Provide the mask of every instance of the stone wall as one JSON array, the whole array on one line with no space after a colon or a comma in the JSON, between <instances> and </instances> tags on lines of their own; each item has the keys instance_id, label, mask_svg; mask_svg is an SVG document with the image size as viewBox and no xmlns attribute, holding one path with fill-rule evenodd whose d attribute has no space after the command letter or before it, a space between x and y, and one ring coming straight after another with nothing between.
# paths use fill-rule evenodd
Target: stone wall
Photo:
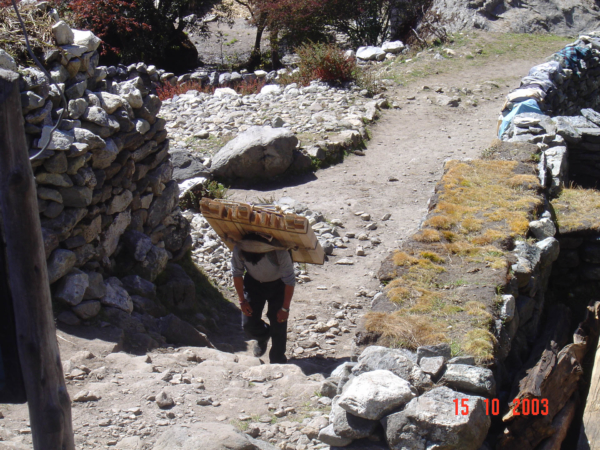
<instances>
[{"instance_id":1,"label":"stone wall","mask_svg":"<svg viewBox=\"0 0 600 450\"><path fill-rule=\"evenodd\" d=\"M586 211L575 212L582 217L576 221L566 221L566 214L582 206L564 204L560 191L572 181L582 187L598 189L600 177L600 116L595 109L599 106L598 89L600 82L600 40L597 33L590 33L551 57L552 61L532 68L528 76L523 79L520 88L508 95L501 138L510 142L524 142L537 145L539 154L539 179L545 189L546 209L539 220L530 223L530 233L541 242L535 244L519 243L515 251L518 262L512 267L518 281L518 296L516 300L516 312L521 322L512 341L512 348L506 364L511 379L515 378L523 384L524 374L520 369L531 368L540 356L535 350L553 345L555 355L565 345L561 352L567 354L572 345L579 345L586 340L576 339L553 343L539 341L549 338L552 326L548 326L541 337L543 320L552 321L553 311L544 314L544 308L551 304L558 304L568 311L561 316L572 314L574 319L571 328L584 317L588 303L600 296L600 227L598 223L586 222ZM512 448L535 435L522 430L519 421L508 421L500 448ZM556 254L554 264L540 263L540 253L534 247L553 239L551 251ZM586 374L580 365L584 357L571 358L574 365L573 373ZM558 415L571 394L555 400ZM532 105L532 100L536 101L539 109L522 106L525 101ZM550 367L545 377L549 378L560 369ZM545 431L540 429L538 438L543 439ZM569 320L565 318L567 333ZM577 387L577 378L571 383ZM520 389L513 389L514 396Z\"/></svg>"},{"instance_id":2,"label":"stone wall","mask_svg":"<svg viewBox=\"0 0 600 450\"><path fill-rule=\"evenodd\" d=\"M164 119L156 119L162 103L146 86L141 76L119 82L109 76L111 69L98 66L100 40L89 31L71 30L65 22L59 22L52 28L58 47L46 53L45 64L58 88L64 91L68 104L66 108L57 87L38 69L17 67L11 57L3 51L0 60L4 68L19 71L23 115L30 156L36 155L50 139L48 149L31 162L37 186L40 216L53 298L60 313L59 320L68 324L91 320L103 311L102 320L112 317L122 322L131 318L138 333L155 330L154 338L145 341L151 347L163 342L156 322L140 323L147 316L166 316L165 308L155 303L157 287L152 283L169 265L169 261L178 259L191 247L190 226L178 208L179 187L172 177L173 170ZM50 136L62 110L64 114L58 129ZM170 272L182 272L170 266Z\"/></svg>"}]
</instances>

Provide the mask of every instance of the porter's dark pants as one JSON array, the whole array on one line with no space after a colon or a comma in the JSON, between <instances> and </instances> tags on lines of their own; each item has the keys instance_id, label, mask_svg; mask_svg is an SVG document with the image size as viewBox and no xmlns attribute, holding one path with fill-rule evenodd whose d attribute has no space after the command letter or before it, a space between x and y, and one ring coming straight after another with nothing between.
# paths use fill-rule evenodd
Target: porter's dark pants
<instances>
[{"instance_id":1,"label":"porter's dark pants","mask_svg":"<svg viewBox=\"0 0 600 450\"><path fill-rule=\"evenodd\" d=\"M277 313L283 305L284 299L285 285L281 279L270 282L262 283L256 280L246 273L244 280L244 294L245 298L249 303L252 309L252 314L250 318L242 314L242 324L245 331L250 338L263 342L272 339L272 344L269 356L271 363L283 363L287 361L285 356L287 336L287 322L278 322L277 317ZM266 302L268 306L267 315L270 324L265 323L262 319L262 314Z\"/></svg>"}]
</instances>

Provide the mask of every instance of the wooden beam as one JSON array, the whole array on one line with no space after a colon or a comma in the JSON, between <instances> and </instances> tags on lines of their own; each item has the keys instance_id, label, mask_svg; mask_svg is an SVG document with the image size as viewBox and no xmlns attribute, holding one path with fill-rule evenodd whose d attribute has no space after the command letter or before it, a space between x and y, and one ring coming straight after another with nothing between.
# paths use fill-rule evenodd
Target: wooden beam
<instances>
[{"instance_id":1,"label":"wooden beam","mask_svg":"<svg viewBox=\"0 0 600 450\"><path fill-rule=\"evenodd\" d=\"M600 340L598 345L596 346L596 350L589 391L587 397L586 404L583 416L583 422L581 428L577 450L600 450ZM600 307L600 302L596 302L593 310L597 321L600 321L599 313Z\"/></svg>"},{"instance_id":2,"label":"wooden beam","mask_svg":"<svg viewBox=\"0 0 600 450\"><path fill-rule=\"evenodd\" d=\"M18 346L28 404L34 449L75 449L71 419L71 405L64 381L52 311L50 291L35 186L24 133L24 124L21 108L18 74L0 69L0 224L5 242L5 257L7 262L8 282L13 302Z\"/></svg>"}]
</instances>

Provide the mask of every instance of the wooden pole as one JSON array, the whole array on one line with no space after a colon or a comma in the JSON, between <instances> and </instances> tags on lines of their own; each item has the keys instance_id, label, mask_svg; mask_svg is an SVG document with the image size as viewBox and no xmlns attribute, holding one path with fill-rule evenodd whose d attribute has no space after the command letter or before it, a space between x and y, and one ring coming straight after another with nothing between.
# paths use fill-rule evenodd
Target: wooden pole
<instances>
[{"instance_id":1,"label":"wooden pole","mask_svg":"<svg viewBox=\"0 0 600 450\"><path fill-rule=\"evenodd\" d=\"M600 450L600 339L599 341L596 350L589 390L586 402L577 450ZM595 315L597 321L600 320L600 302L596 302L592 311Z\"/></svg>"},{"instance_id":2,"label":"wooden pole","mask_svg":"<svg viewBox=\"0 0 600 450\"><path fill-rule=\"evenodd\" d=\"M71 403L64 381L52 311L51 298L37 200L37 196L24 133L24 125L21 109L18 74L0 69L0 220L1 234L5 242L5 254L8 279L14 310L19 355L27 397L34 449L55 449L74 450L74 442L71 418Z\"/></svg>"}]
</instances>

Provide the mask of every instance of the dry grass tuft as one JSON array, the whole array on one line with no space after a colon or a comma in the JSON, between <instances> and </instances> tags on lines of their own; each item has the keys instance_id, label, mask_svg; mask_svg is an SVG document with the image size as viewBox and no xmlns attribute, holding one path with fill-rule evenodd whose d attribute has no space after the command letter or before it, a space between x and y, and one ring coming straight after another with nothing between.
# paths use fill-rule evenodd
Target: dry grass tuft
<instances>
[{"instance_id":1,"label":"dry grass tuft","mask_svg":"<svg viewBox=\"0 0 600 450\"><path fill-rule=\"evenodd\" d=\"M413 236L414 239L420 242L424 242L428 243L439 242L441 239L440 233L436 230L432 229L424 229L420 232Z\"/></svg>"},{"instance_id":2,"label":"dry grass tuft","mask_svg":"<svg viewBox=\"0 0 600 450\"><path fill-rule=\"evenodd\" d=\"M441 230L448 230L452 228L455 224L452 218L444 214L439 214L441 215L436 215L429 218L424 224L424 226L435 228Z\"/></svg>"},{"instance_id":3,"label":"dry grass tuft","mask_svg":"<svg viewBox=\"0 0 600 450\"><path fill-rule=\"evenodd\" d=\"M404 252L396 251L393 256L393 261L396 266L410 266L418 263L418 259L411 256Z\"/></svg>"},{"instance_id":4,"label":"dry grass tuft","mask_svg":"<svg viewBox=\"0 0 600 450\"><path fill-rule=\"evenodd\" d=\"M445 263L445 259L438 254L432 251L424 251L426 252L421 252L420 255L421 257L434 263Z\"/></svg>"},{"instance_id":5,"label":"dry grass tuft","mask_svg":"<svg viewBox=\"0 0 600 450\"><path fill-rule=\"evenodd\" d=\"M496 339L488 330L480 328L476 328L467 332L462 349L465 353L474 356L477 360L478 363L488 363L493 361L494 349Z\"/></svg>"},{"instance_id":6,"label":"dry grass tuft","mask_svg":"<svg viewBox=\"0 0 600 450\"><path fill-rule=\"evenodd\" d=\"M470 301L465 304L464 310L470 315L480 317L480 318L491 319L492 315L487 311L487 306L483 303L475 301Z\"/></svg>"},{"instance_id":7,"label":"dry grass tuft","mask_svg":"<svg viewBox=\"0 0 600 450\"><path fill-rule=\"evenodd\" d=\"M528 190L532 190L540 188L540 185L538 177L534 175L530 175L520 174L521 175L516 175L512 177L507 180L507 184L511 187L517 189Z\"/></svg>"},{"instance_id":8,"label":"dry grass tuft","mask_svg":"<svg viewBox=\"0 0 600 450\"><path fill-rule=\"evenodd\" d=\"M19 3L18 7L29 37L31 47L35 55L40 57L44 51L56 47L48 42L53 42L53 35L51 29L54 23L49 14L40 11L36 4L27 4ZM19 65L33 65L33 61L31 60L26 48L25 41L21 27L13 8L12 5L9 7L0 7L0 47L12 56Z\"/></svg>"},{"instance_id":9,"label":"dry grass tuft","mask_svg":"<svg viewBox=\"0 0 600 450\"><path fill-rule=\"evenodd\" d=\"M556 212L558 225L561 233L573 231L583 227L590 228L596 231L600 231L600 191L592 189L574 188L564 188L560 195L553 203Z\"/></svg>"},{"instance_id":10,"label":"dry grass tuft","mask_svg":"<svg viewBox=\"0 0 600 450\"><path fill-rule=\"evenodd\" d=\"M442 328L441 324L427 315L407 315L398 311L393 313L372 312L366 313L366 330L372 332L381 333L383 338L389 341L396 347L406 348L410 350L416 350L418 346L436 344L447 340L445 333L440 331Z\"/></svg>"}]
</instances>

